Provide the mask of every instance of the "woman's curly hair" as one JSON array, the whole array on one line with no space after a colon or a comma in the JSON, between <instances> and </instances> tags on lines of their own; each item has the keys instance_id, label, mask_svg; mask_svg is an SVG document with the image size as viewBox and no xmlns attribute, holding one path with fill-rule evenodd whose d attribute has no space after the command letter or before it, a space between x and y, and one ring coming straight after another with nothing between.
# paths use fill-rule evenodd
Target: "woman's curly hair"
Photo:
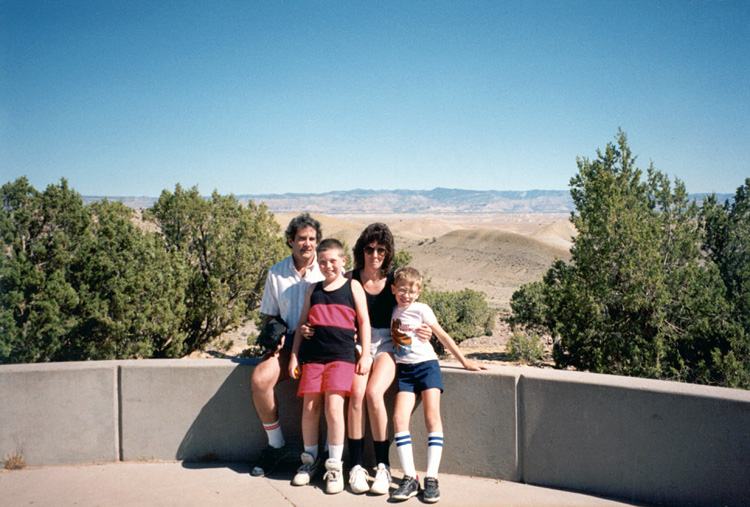
<instances>
[{"instance_id":1,"label":"woman's curly hair","mask_svg":"<svg viewBox=\"0 0 750 507\"><path fill-rule=\"evenodd\" d=\"M395 249L393 236L387 225L383 223L377 222L367 226L360 235L353 249L354 261L354 265L355 269L363 269L365 265L364 256L364 248L374 242L383 246L386 250L381 270L384 276L390 272L395 254Z\"/></svg>"}]
</instances>

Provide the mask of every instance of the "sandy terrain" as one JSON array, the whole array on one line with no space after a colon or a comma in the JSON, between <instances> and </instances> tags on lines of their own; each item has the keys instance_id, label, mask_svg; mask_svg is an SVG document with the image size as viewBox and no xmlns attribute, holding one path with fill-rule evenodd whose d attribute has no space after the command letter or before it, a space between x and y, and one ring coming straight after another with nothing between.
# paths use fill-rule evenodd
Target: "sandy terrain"
<instances>
[{"instance_id":1,"label":"sandy terrain","mask_svg":"<svg viewBox=\"0 0 750 507\"><path fill-rule=\"evenodd\" d=\"M397 249L405 248L413 254L412 265L428 275L432 288L440 290L460 290L467 288L484 292L490 305L502 312L508 312L510 297L522 284L541 279L555 259L569 260L570 254L571 238L575 231L566 214L523 214L392 215L342 215L330 216L314 215L322 224L324 237L332 236L342 240L352 247L363 228L374 221L382 221L389 225L395 236ZM462 343L463 352L476 360L505 362L504 348L510 333L507 325L498 319L493 337L479 337ZM226 334L221 339L225 344L217 343L204 353L197 353L193 357L237 356L247 348L247 338L258 334L250 322L239 329ZM284 229L294 214L277 214L277 219Z\"/></svg>"},{"instance_id":2,"label":"sandy terrain","mask_svg":"<svg viewBox=\"0 0 750 507\"><path fill-rule=\"evenodd\" d=\"M489 214L485 215L393 216L368 217L356 216L314 216L320 220L323 227L324 236L333 236L343 240L352 248L363 227L378 219L388 224L395 236L397 249L405 248L413 254L412 265L425 273L431 280L432 286L439 290L459 290L467 288L484 292L491 306L507 311L512 293L521 285L541 278L556 258L568 260L571 238L575 231L566 214ZM287 223L294 215L277 215L279 223Z\"/></svg>"}]
</instances>

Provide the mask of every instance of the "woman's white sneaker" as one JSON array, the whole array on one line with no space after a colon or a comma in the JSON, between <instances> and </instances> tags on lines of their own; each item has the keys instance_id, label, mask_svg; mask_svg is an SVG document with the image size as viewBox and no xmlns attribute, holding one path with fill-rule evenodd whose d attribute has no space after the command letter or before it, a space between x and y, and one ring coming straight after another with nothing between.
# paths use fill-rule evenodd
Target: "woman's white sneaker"
<instances>
[{"instance_id":1,"label":"woman's white sneaker","mask_svg":"<svg viewBox=\"0 0 750 507\"><path fill-rule=\"evenodd\" d=\"M349 478L349 482L352 492L356 494L364 493L370 490L369 483L368 484L369 475L363 467L359 465L355 465L350 471Z\"/></svg>"},{"instance_id":2,"label":"woman's white sneaker","mask_svg":"<svg viewBox=\"0 0 750 507\"><path fill-rule=\"evenodd\" d=\"M388 493L390 489L391 481L391 476L389 468L385 464L381 463L378 466L374 481L369 491L374 494L381 495Z\"/></svg>"}]
</instances>

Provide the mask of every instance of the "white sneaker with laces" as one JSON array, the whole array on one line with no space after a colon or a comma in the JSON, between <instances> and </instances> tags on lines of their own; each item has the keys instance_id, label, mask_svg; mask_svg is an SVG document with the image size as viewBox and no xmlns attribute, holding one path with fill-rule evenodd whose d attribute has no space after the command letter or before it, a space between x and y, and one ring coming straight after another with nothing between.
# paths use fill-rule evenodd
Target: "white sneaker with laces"
<instances>
[{"instance_id":1,"label":"white sneaker with laces","mask_svg":"<svg viewBox=\"0 0 750 507\"><path fill-rule=\"evenodd\" d=\"M391 481L391 476L389 467L382 463L378 464L378 465L374 481L369 491L374 494L381 495L388 493L390 489Z\"/></svg>"},{"instance_id":2,"label":"white sneaker with laces","mask_svg":"<svg viewBox=\"0 0 750 507\"><path fill-rule=\"evenodd\" d=\"M329 494L333 494L340 493L344 488L343 472L342 467L342 462L334 458L328 458L325 463L326 472L324 476L324 479L326 483L326 492Z\"/></svg>"},{"instance_id":3,"label":"white sneaker with laces","mask_svg":"<svg viewBox=\"0 0 750 507\"><path fill-rule=\"evenodd\" d=\"M364 493L370 490L369 483L368 484L369 475L363 467L359 465L355 465L350 471L349 478L349 482L352 492L356 494Z\"/></svg>"}]
</instances>

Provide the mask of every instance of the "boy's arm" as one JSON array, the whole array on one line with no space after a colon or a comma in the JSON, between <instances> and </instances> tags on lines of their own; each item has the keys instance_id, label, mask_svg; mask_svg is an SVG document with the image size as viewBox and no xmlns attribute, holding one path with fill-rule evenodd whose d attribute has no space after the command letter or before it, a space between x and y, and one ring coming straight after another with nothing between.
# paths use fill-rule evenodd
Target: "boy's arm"
<instances>
[{"instance_id":1,"label":"boy's arm","mask_svg":"<svg viewBox=\"0 0 750 507\"><path fill-rule=\"evenodd\" d=\"M367 303L364 290L358 281L352 280L351 285L355 306L359 328L359 338L362 351L355 370L358 375L366 375L369 371L371 364L370 350L371 332Z\"/></svg>"},{"instance_id":2,"label":"boy's arm","mask_svg":"<svg viewBox=\"0 0 750 507\"><path fill-rule=\"evenodd\" d=\"M471 371L487 370L486 366L468 361L464 356L455 342L445 330L440 325L437 321L431 326L433 333L437 336L440 341L462 365L465 368Z\"/></svg>"},{"instance_id":3,"label":"boy's arm","mask_svg":"<svg viewBox=\"0 0 750 507\"><path fill-rule=\"evenodd\" d=\"M298 325L295 331L293 345L288 367L289 371L289 376L293 379L298 379L297 368L299 363L298 356L301 344L303 338L300 326ZM311 285L307 290L305 295L305 299L299 321L305 323L308 321L310 305L310 298L315 285Z\"/></svg>"}]
</instances>

